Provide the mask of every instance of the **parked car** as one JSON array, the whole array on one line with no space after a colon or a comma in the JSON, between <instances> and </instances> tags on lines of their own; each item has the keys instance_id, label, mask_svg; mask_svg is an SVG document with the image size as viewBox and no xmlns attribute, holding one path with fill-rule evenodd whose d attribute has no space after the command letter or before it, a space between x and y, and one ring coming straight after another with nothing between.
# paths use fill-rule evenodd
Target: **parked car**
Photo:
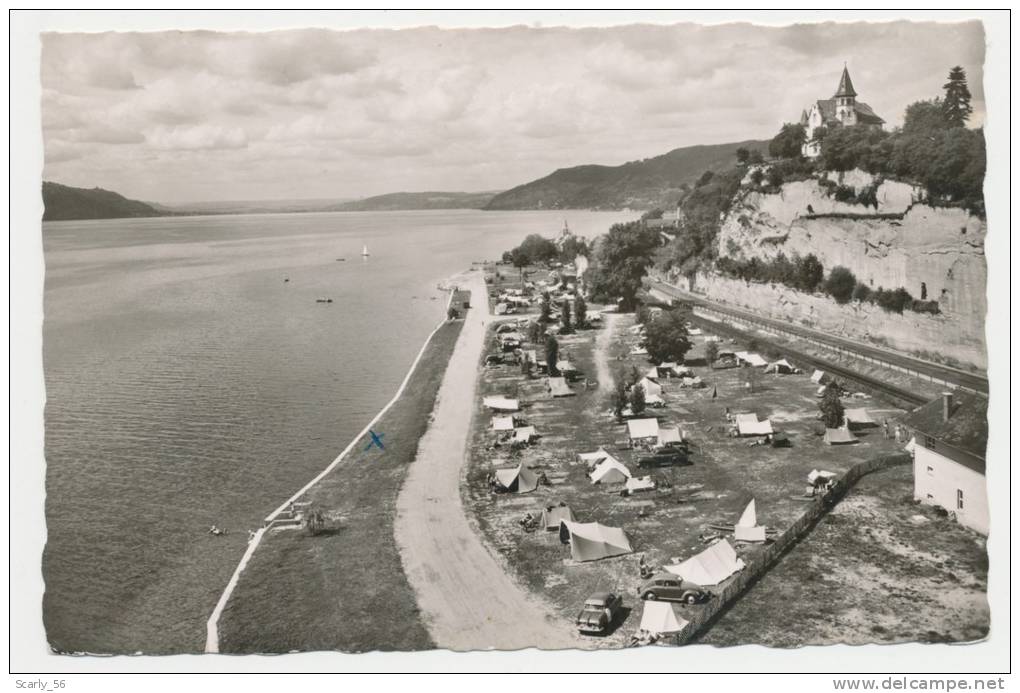
<instances>
[{"instance_id":1,"label":"parked car","mask_svg":"<svg viewBox=\"0 0 1020 693\"><path fill-rule=\"evenodd\" d=\"M579 632L602 634L607 633L618 616L623 603L621 596L611 592L599 592L591 595L585 602L581 611L577 617L576 622Z\"/></svg>"},{"instance_id":2,"label":"parked car","mask_svg":"<svg viewBox=\"0 0 1020 693\"><path fill-rule=\"evenodd\" d=\"M642 456L638 458L638 467L647 468L677 466L682 466L691 464L689 459L687 450L682 447L664 447L653 452Z\"/></svg>"},{"instance_id":3,"label":"parked car","mask_svg":"<svg viewBox=\"0 0 1020 693\"><path fill-rule=\"evenodd\" d=\"M711 598L711 593L705 588L690 582L670 573L658 573L647 580L638 587L638 594L641 599L648 600L668 600L679 601L689 604L695 604Z\"/></svg>"}]
</instances>

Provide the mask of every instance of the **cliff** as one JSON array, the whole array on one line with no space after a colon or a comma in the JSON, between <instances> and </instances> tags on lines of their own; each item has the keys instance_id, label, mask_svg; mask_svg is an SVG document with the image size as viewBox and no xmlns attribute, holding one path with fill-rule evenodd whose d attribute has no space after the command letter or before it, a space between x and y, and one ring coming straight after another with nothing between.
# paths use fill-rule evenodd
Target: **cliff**
<instances>
[{"instance_id":1,"label":"cliff","mask_svg":"<svg viewBox=\"0 0 1020 693\"><path fill-rule=\"evenodd\" d=\"M874 289L903 287L915 297L938 301L940 315L886 313L872 304L837 305L831 298L805 294L783 287L738 281L706 274L696 279L700 289L713 296L765 312L775 318L813 321L817 327L851 336L883 341L898 349L943 355L982 368L986 366L984 325L987 308L986 291L987 276L984 249L986 222L962 209L933 207L922 202L925 191L911 184L891 180L877 181L867 173L855 171L826 175L831 181L860 192L871 187L875 192L874 207L835 201L826 185L814 178L783 184L776 193L747 189L738 194L723 221L717 239L719 255L742 259L815 254L827 272L837 265L850 269L860 282Z\"/></svg>"}]
</instances>

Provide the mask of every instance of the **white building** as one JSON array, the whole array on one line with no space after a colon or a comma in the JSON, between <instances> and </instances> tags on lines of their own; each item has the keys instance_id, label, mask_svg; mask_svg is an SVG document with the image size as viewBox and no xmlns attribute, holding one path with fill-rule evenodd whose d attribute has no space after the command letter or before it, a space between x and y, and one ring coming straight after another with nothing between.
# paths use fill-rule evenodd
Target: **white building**
<instances>
[{"instance_id":1,"label":"white building","mask_svg":"<svg viewBox=\"0 0 1020 693\"><path fill-rule=\"evenodd\" d=\"M815 136L817 129L824 126L826 130L840 126L864 125L881 128L885 121L881 118L865 103L856 100L857 95L845 65L835 95L830 99L817 100L806 110L802 112L801 123L805 128L805 142L802 146L802 154L806 157L817 157L821 152L821 138Z\"/></svg>"},{"instance_id":2,"label":"white building","mask_svg":"<svg viewBox=\"0 0 1020 693\"><path fill-rule=\"evenodd\" d=\"M959 523L987 535L989 530L989 514L985 472L985 453L987 442L987 399L979 395L957 391L920 407L906 416L902 422L914 435L911 443L914 459L914 498L926 504L940 506L954 515Z\"/></svg>"}]
</instances>

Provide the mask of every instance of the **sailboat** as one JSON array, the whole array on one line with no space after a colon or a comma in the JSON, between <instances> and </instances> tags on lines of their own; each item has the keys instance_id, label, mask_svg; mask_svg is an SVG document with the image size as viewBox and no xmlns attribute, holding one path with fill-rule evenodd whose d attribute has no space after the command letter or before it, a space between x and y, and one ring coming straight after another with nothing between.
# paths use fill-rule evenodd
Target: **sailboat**
<instances>
[{"instance_id":1,"label":"sailboat","mask_svg":"<svg viewBox=\"0 0 1020 693\"><path fill-rule=\"evenodd\" d=\"M367 245L363 245L363 249L361 253L362 257L368 257L370 254L367 248Z\"/></svg>"}]
</instances>

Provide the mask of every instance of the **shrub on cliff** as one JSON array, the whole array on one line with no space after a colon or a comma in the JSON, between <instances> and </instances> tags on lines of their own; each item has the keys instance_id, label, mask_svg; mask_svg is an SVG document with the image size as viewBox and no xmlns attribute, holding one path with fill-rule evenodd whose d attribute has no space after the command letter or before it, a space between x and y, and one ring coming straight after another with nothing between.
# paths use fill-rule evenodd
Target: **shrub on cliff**
<instances>
[{"instance_id":1,"label":"shrub on cliff","mask_svg":"<svg viewBox=\"0 0 1020 693\"><path fill-rule=\"evenodd\" d=\"M872 292L869 286L863 283L859 283L855 286L852 297L856 301L864 302L869 300Z\"/></svg>"},{"instance_id":2,"label":"shrub on cliff","mask_svg":"<svg viewBox=\"0 0 1020 693\"><path fill-rule=\"evenodd\" d=\"M893 290L886 290L881 287L872 293L872 300L884 310L888 312L902 313L904 309L910 307L913 303L913 298L903 287Z\"/></svg>"},{"instance_id":3,"label":"shrub on cliff","mask_svg":"<svg viewBox=\"0 0 1020 693\"><path fill-rule=\"evenodd\" d=\"M848 268L841 266L836 266L830 271L829 275L824 284L824 290L840 304L848 303L852 299L857 282L855 275Z\"/></svg>"},{"instance_id":4,"label":"shrub on cliff","mask_svg":"<svg viewBox=\"0 0 1020 693\"><path fill-rule=\"evenodd\" d=\"M671 361L682 362L685 356L692 346L687 328L685 312L680 309L671 309L661 313L653 319L646 325L644 343L650 358L657 362Z\"/></svg>"},{"instance_id":5,"label":"shrub on cliff","mask_svg":"<svg viewBox=\"0 0 1020 693\"><path fill-rule=\"evenodd\" d=\"M795 262L795 287L807 293L813 293L823 281L824 277L824 269L821 263L813 253L806 256L797 258Z\"/></svg>"},{"instance_id":6,"label":"shrub on cliff","mask_svg":"<svg viewBox=\"0 0 1020 693\"><path fill-rule=\"evenodd\" d=\"M798 123L787 123L782 126L780 131L771 141L768 147L769 155L776 158L793 158L801 156L801 148L805 140L805 130L804 126Z\"/></svg>"}]
</instances>

